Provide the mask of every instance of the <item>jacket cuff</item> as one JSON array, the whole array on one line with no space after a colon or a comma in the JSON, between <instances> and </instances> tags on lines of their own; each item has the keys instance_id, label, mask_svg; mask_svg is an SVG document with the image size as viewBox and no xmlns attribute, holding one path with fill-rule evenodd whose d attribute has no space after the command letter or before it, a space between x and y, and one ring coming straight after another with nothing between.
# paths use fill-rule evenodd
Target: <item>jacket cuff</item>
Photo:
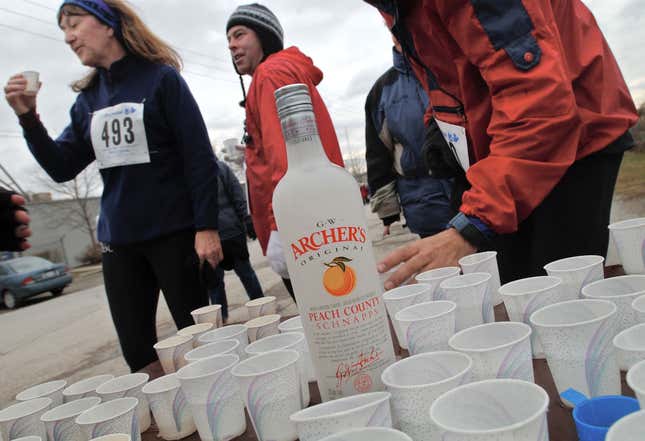
<instances>
[{"instance_id":1,"label":"jacket cuff","mask_svg":"<svg viewBox=\"0 0 645 441\"><path fill-rule=\"evenodd\" d=\"M41 122L38 114L33 109L27 112L18 116L19 123L24 130L28 130L37 127L41 125Z\"/></svg>"},{"instance_id":2,"label":"jacket cuff","mask_svg":"<svg viewBox=\"0 0 645 441\"><path fill-rule=\"evenodd\" d=\"M493 240L496 236L496 233L492 230L482 221L478 218L473 216L468 216L460 212L448 222L447 228L454 228L472 245L480 251L485 250L493 249Z\"/></svg>"}]
</instances>

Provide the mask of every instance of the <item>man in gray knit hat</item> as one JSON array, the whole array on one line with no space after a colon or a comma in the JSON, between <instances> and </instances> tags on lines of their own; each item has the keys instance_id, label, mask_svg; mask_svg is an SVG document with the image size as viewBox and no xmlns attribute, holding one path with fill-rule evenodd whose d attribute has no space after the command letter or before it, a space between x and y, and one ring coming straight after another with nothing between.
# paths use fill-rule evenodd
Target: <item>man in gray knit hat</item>
<instances>
[{"instance_id":1,"label":"man in gray knit hat","mask_svg":"<svg viewBox=\"0 0 645 441\"><path fill-rule=\"evenodd\" d=\"M271 268L282 277L289 292L293 296L281 243L271 205L273 190L286 171L287 167L286 149L273 95L275 90L288 84L301 83L308 85L322 143L330 160L342 167L343 163L337 138L327 109L316 88L324 76L310 59L294 46L283 49L283 30L277 17L265 6L254 3L240 6L231 14L226 26L228 45L236 72L240 75L252 76L248 94L245 98L247 140L245 154L247 181L251 214L256 232L264 253L268 258Z\"/></svg>"}]
</instances>

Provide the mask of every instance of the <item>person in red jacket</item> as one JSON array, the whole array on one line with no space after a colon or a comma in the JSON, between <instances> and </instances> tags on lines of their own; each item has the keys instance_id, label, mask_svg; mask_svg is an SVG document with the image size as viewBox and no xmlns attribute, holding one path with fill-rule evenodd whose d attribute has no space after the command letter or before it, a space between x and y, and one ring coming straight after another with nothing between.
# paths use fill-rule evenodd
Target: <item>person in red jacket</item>
<instances>
[{"instance_id":1,"label":"person in red jacket","mask_svg":"<svg viewBox=\"0 0 645 441\"><path fill-rule=\"evenodd\" d=\"M245 153L246 171L250 210L257 236L273 270L282 277L293 298L293 294L271 203L274 188L287 170L286 148L274 99L274 91L283 86L295 83L308 84L321 141L330 160L343 167L343 162L337 138L328 111L316 87L322 81L323 73L295 46L283 49L283 30L276 16L268 8L256 3L239 6L229 18L226 26L228 45L237 74L252 76L249 92L245 97L247 139Z\"/></svg>"},{"instance_id":2,"label":"person in red jacket","mask_svg":"<svg viewBox=\"0 0 645 441\"><path fill-rule=\"evenodd\" d=\"M400 284L418 271L455 264L460 257L482 249L497 248L502 282L543 274L542 266L552 260L579 254L606 254L608 242L607 226L615 182L624 151L634 144L628 130L637 120L636 109L615 59L590 10L579 0L554 1L546 0L366 0L380 10L411 61L431 100L425 120L434 115L450 148L439 151L427 148L425 156L435 177L452 176L462 183L463 195L458 215L452 219L445 231L394 251L381 262L378 269L383 272L403 263L385 283L388 289Z\"/></svg>"}]
</instances>

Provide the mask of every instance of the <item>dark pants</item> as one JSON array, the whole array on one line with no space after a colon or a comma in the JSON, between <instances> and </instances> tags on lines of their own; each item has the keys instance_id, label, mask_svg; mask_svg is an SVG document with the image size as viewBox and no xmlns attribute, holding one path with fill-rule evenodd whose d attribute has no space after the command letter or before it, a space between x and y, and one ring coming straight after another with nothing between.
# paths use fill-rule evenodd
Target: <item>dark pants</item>
<instances>
[{"instance_id":1,"label":"dark pants","mask_svg":"<svg viewBox=\"0 0 645 441\"><path fill-rule=\"evenodd\" d=\"M527 219L520 223L517 233L499 236L496 240L501 282L506 283L517 279L545 274L543 266L552 261L571 256L591 254L605 256L607 251L609 238L608 229L610 210L616 179L623 156L622 152L614 153L600 152L575 162L552 191Z\"/></svg>"},{"instance_id":2,"label":"dark pants","mask_svg":"<svg viewBox=\"0 0 645 441\"><path fill-rule=\"evenodd\" d=\"M133 372L141 369L158 358L153 346L157 341L156 326L156 316L159 293L159 289L163 290L164 297L178 329L194 324L190 311L208 304L206 290L200 284L197 259L194 249L194 239L195 235L193 231L184 231L145 242L122 246L104 245L103 260L103 269L107 299L125 360Z\"/></svg>"},{"instance_id":3,"label":"dark pants","mask_svg":"<svg viewBox=\"0 0 645 441\"><path fill-rule=\"evenodd\" d=\"M242 283L250 299L255 299L263 296L262 289L255 272L250 263L249 258L245 259L235 259L233 263L233 269ZM208 292L212 304L218 304L222 305L222 315L225 320L228 316L228 307L224 279L225 270L219 266L214 271L214 281L213 286Z\"/></svg>"}]
</instances>

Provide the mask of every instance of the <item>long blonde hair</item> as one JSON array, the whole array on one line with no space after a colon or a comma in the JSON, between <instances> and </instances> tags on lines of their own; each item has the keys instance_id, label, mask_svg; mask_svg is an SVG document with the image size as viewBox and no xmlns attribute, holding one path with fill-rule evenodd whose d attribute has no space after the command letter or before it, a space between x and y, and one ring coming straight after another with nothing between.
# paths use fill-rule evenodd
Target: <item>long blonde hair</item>
<instances>
[{"instance_id":1,"label":"long blonde hair","mask_svg":"<svg viewBox=\"0 0 645 441\"><path fill-rule=\"evenodd\" d=\"M120 20L121 30L121 42L125 47L126 51L134 55L154 63L169 65L180 71L183 65L180 55L172 47L157 36L146 26L130 5L123 0L104 0L107 5L117 12ZM96 77L97 71L94 67L86 76L72 83L71 88L76 92L80 92L92 85ZM85 15L90 13L79 7L70 4L62 7L59 17L59 24L63 15Z\"/></svg>"}]
</instances>

